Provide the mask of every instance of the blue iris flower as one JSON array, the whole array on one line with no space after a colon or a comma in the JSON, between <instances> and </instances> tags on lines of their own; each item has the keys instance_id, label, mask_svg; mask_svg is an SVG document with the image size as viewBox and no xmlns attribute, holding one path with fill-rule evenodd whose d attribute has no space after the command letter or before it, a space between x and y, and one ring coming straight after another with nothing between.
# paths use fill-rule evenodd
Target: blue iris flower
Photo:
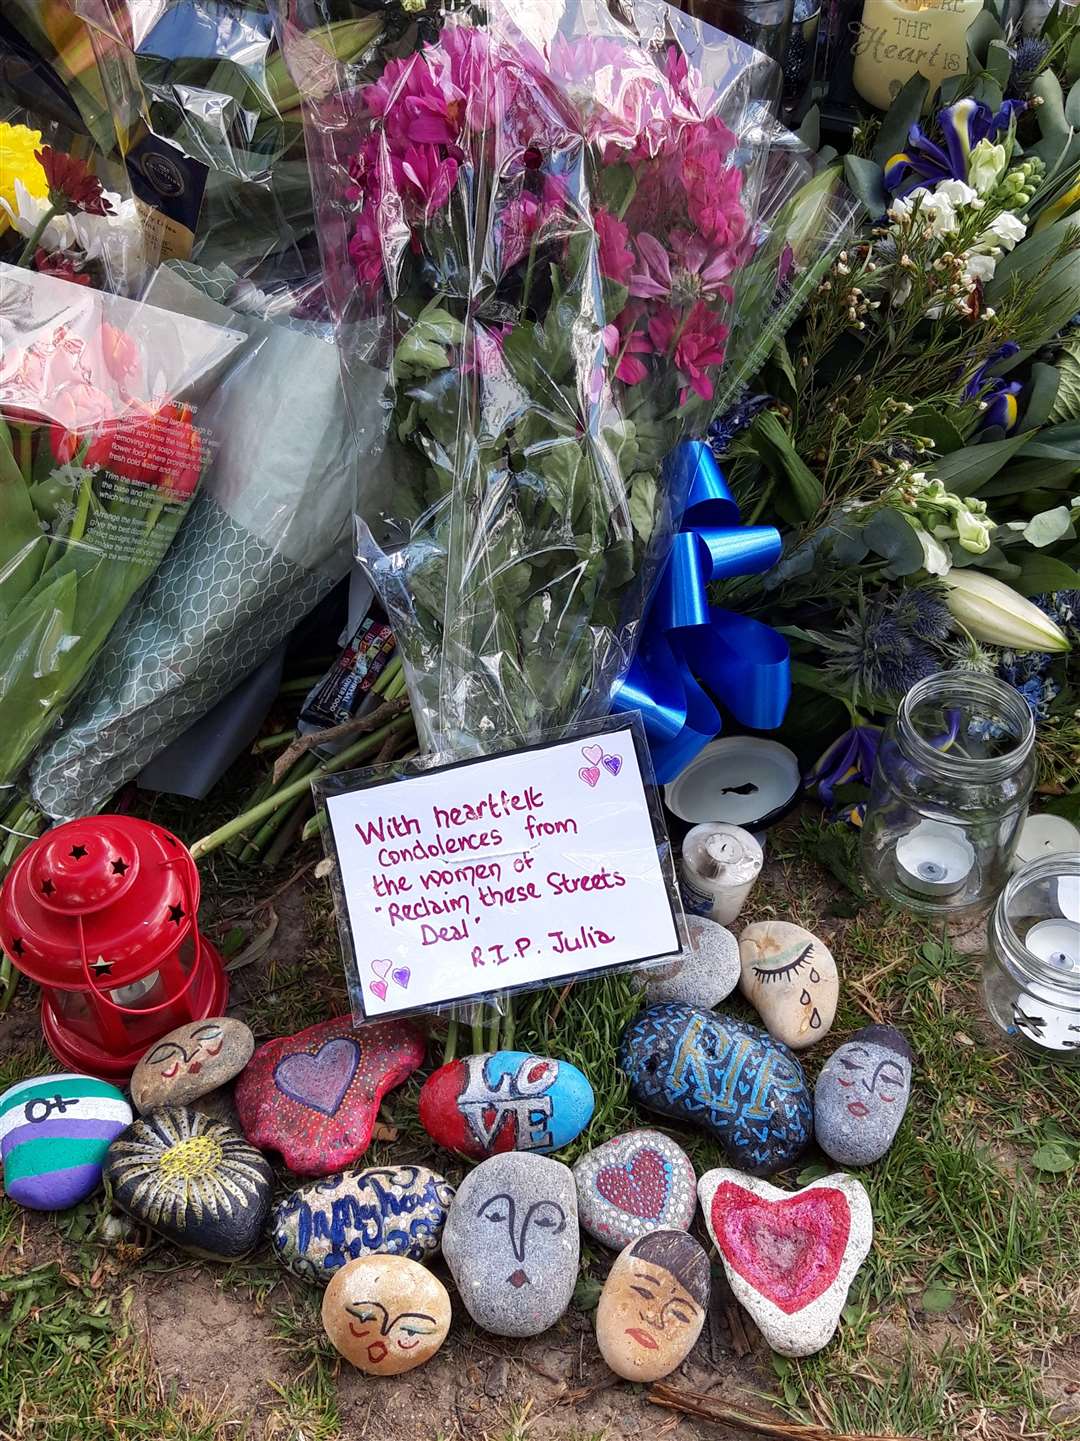
<instances>
[{"instance_id":1,"label":"blue iris flower","mask_svg":"<svg viewBox=\"0 0 1080 1441\"><path fill-rule=\"evenodd\" d=\"M1024 387L1017 381L1007 381L1001 377L991 376L987 373L997 364L1018 354L1021 347L1015 342L1005 342L990 354L984 364L977 369L965 389L965 396L968 400L977 398L985 402L987 407L980 420L976 430L981 430L998 425L1008 434L1014 430L1019 420L1019 405L1018 398Z\"/></svg>"},{"instance_id":2,"label":"blue iris flower","mask_svg":"<svg viewBox=\"0 0 1080 1441\"><path fill-rule=\"evenodd\" d=\"M918 122L910 127L906 149L890 157L884 168L884 187L896 197L902 197L921 186L931 187L948 178L967 182L969 160L972 149L983 139L995 140L1014 123L1014 116L1026 108L1027 101L1006 100L997 112L992 112L988 106L968 96L937 112L937 120L944 139L944 147L933 141Z\"/></svg>"}]
</instances>

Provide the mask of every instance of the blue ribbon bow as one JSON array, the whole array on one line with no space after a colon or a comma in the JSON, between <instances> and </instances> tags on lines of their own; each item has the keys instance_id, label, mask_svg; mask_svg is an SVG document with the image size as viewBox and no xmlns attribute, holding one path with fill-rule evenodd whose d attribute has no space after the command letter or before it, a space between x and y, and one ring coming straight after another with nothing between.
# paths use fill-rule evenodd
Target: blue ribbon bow
<instances>
[{"instance_id":1,"label":"blue ribbon bow","mask_svg":"<svg viewBox=\"0 0 1080 1441\"><path fill-rule=\"evenodd\" d=\"M686 499L683 522L647 613L639 652L628 673L613 691L613 709L641 711L659 784L672 780L721 729L721 715L696 678L703 680L743 726L756 730L776 728L783 720L791 690L789 645L772 627L730 611L708 606L707 585L720 578L764 572L781 556L781 538L773 526L741 526L738 507L706 442L683 442L667 460L668 484Z\"/></svg>"}]
</instances>

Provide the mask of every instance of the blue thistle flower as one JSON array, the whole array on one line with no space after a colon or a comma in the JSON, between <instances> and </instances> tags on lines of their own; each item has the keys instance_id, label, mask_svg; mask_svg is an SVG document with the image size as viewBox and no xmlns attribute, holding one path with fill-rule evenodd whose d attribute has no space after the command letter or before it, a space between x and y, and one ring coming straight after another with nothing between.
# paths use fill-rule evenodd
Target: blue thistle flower
<instances>
[{"instance_id":1,"label":"blue thistle flower","mask_svg":"<svg viewBox=\"0 0 1080 1441\"><path fill-rule=\"evenodd\" d=\"M941 668L936 658L918 636L895 615L895 609L875 602L846 623L831 643L831 653L825 665L825 670L839 681L851 687L856 697L862 696L888 702L898 700L918 681L936 672Z\"/></svg>"},{"instance_id":2,"label":"blue thistle flower","mask_svg":"<svg viewBox=\"0 0 1080 1441\"><path fill-rule=\"evenodd\" d=\"M1017 45L1013 60L1008 89L1010 94L1026 98L1032 85L1040 72L1050 49L1050 42L1041 36L1024 36Z\"/></svg>"},{"instance_id":3,"label":"blue thistle flower","mask_svg":"<svg viewBox=\"0 0 1080 1441\"><path fill-rule=\"evenodd\" d=\"M936 588L928 586L913 586L905 589L898 598L893 609L893 617L901 627L919 640L927 642L942 642L952 633L952 620L942 593Z\"/></svg>"}]
</instances>

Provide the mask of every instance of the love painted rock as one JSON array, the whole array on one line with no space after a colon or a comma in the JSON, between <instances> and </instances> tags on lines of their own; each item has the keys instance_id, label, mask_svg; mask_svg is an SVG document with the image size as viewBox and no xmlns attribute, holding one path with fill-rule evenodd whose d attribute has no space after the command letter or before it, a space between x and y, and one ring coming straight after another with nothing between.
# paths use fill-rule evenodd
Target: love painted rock
<instances>
[{"instance_id":1,"label":"love painted rock","mask_svg":"<svg viewBox=\"0 0 1080 1441\"><path fill-rule=\"evenodd\" d=\"M752 1316L769 1345L779 1353L799 1358L821 1350L834 1334L853 1279L869 1250L874 1230L869 1195L856 1179L842 1173L831 1174L792 1194L725 1168L707 1172L699 1181L699 1195L709 1232L719 1253L732 1291Z\"/></svg>"},{"instance_id":2,"label":"love painted rock","mask_svg":"<svg viewBox=\"0 0 1080 1441\"><path fill-rule=\"evenodd\" d=\"M427 1043L419 1027L408 1021L384 1021L355 1026L348 1016L310 1026L293 1036L268 1042L257 1050L236 1084L235 1102L245 1135L253 1145L279 1151L290 1169L300 1175L327 1175L344 1169L361 1156L368 1147L380 1102L387 1092L403 1082L422 1063Z\"/></svg>"},{"instance_id":3,"label":"love painted rock","mask_svg":"<svg viewBox=\"0 0 1080 1441\"><path fill-rule=\"evenodd\" d=\"M209 1259L229 1259L245 1255L259 1242L270 1208L273 1176L265 1157L230 1127L190 1108L166 1107L135 1120L110 1146L103 1171L119 1207L184 1249Z\"/></svg>"},{"instance_id":4,"label":"love painted rock","mask_svg":"<svg viewBox=\"0 0 1080 1441\"><path fill-rule=\"evenodd\" d=\"M5 1192L12 1200L32 1209L55 1210L71 1207L95 1191L101 1182L103 1161L111 1141L132 1121L132 1109L118 1088L89 1076L67 1073L20 1080L0 1095L0 1142Z\"/></svg>"},{"instance_id":5,"label":"love painted rock","mask_svg":"<svg viewBox=\"0 0 1080 1441\"><path fill-rule=\"evenodd\" d=\"M510 1153L486 1159L465 1177L452 1202L443 1235L443 1253L466 1308L478 1326L497 1335L527 1338L552 1327L567 1310L576 1284L579 1258L579 1233L574 1178L568 1166L546 1157L524 1153Z\"/></svg>"},{"instance_id":6,"label":"love painted rock","mask_svg":"<svg viewBox=\"0 0 1080 1441\"><path fill-rule=\"evenodd\" d=\"M643 1129L626 1133L585 1154L572 1169L577 1187L579 1221L587 1232L606 1246L620 1248L651 1231L664 1228L688 1231L696 1209L696 1177L688 1156L673 1140L658 1131Z\"/></svg>"},{"instance_id":7,"label":"love painted rock","mask_svg":"<svg viewBox=\"0 0 1080 1441\"><path fill-rule=\"evenodd\" d=\"M789 1049L758 1028L717 1013L671 1002L644 1010L624 1031L619 1050L619 1066L629 1077L632 1095L641 1106L704 1129L721 1142L731 1163L753 1174L768 1174L795 1161L811 1141L813 1106L802 1068Z\"/></svg>"},{"instance_id":8,"label":"love painted rock","mask_svg":"<svg viewBox=\"0 0 1080 1441\"><path fill-rule=\"evenodd\" d=\"M402 1255L415 1262L427 1261L437 1253L446 1215L455 1190L443 1177L420 1165L404 1165L343 1173L323 1178L295 1191L274 1208L271 1224L274 1251L286 1267L300 1278L326 1285L336 1270L352 1260L375 1254Z\"/></svg>"},{"instance_id":9,"label":"love painted rock","mask_svg":"<svg viewBox=\"0 0 1080 1441\"><path fill-rule=\"evenodd\" d=\"M445 1286L422 1266L402 1256L366 1256L348 1262L331 1277L322 1302L322 1322L329 1339L347 1360L363 1372L377 1376L396 1376L424 1364L438 1351L447 1336L451 1321L451 1302Z\"/></svg>"},{"instance_id":10,"label":"love painted rock","mask_svg":"<svg viewBox=\"0 0 1080 1441\"><path fill-rule=\"evenodd\" d=\"M891 1026L870 1025L858 1031L832 1054L820 1072L815 1089L815 1136L822 1150L839 1164L864 1165L879 1160L890 1147L904 1115L910 1095L913 1059L910 1046L900 1032Z\"/></svg>"},{"instance_id":11,"label":"love painted rock","mask_svg":"<svg viewBox=\"0 0 1080 1441\"><path fill-rule=\"evenodd\" d=\"M437 1144L479 1160L512 1150L548 1153L568 1144L586 1127L594 1111L593 1089L581 1070L568 1063L513 1050L458 1058L440 1067L425 1081L419 1096L419 1115L424 1128Z\"/></svg>"},{"instance_id":12,"label":"love painted rock","mask_svg":"<svg viewBox=\"0 0 1080 1441\"><path fill-rule=\"evenodd\" d=\"M629 1243L615 1261L602 1290L596 1313L597 1341L605 1361L616 1375L632 1381L652 1382L670 1374L686 1359L699 1337L708 1309L711 1283L709 1258L698 1242L683 1230L655 1230Z\"/></svg>"},{"instance_id":13,"label":"love painted rock","mask_svg":"<svg viewBox=\"0 0 1080 1441\"><path fill-rule=\"evenodd\" d=\"M733 934L722 925L705 917L687 916L690 943L673 966L657 971L638 972L639 983L645 990L648 1003L678 1002L709 1009L730 995L739 983L741 971L739 945Z\"/></svg>"},{"instance_id":14,"label":"love painted rock","mask_svg":"<svg viewBox=\"0 0 1080 1441\"><path fill-rule=\"evenodd\" d=\"M835 960L828 948L808 930L788 922L766 921L748 925L739 936L742 992L760 1014L770 1034L794 1049L802 1049L823 1038L833 1022L838 1001L839 981Z\"/></svg>"},{"instance_id":15,"label":"love painted rock","mask_svg":"<svg viewBox=\"0 0 1080 1441\"><path fill-rule=\"evenodd\" d=\"M221 1017L189 1023L176 1029L154 1044L139 1062L131 1078L130 1089L135 1108L141 1113L166 1105L188 1104L233 1079L249 1061L254 1049L254 1038L249 1028L239 1020Z\"/></svg>"}]
</instances>

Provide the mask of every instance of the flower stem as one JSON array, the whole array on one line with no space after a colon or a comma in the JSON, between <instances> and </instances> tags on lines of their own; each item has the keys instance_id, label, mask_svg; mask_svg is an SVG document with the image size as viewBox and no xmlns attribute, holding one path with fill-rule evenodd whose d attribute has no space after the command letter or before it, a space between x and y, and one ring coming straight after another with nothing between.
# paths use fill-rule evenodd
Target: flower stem
<instances>
[{"instance_id":1,"label":"flower stem","mask_svg":"<svg viewBox=\"0 0 1080 1441\"><path fill-rule=\"evenodd\" d=\"M31 483L32 475L32 434L30 425L16 423L12 425L18 441L18 463L27 486Z\"/></svg>"},{"instance_id":2,"label":"flower stem","mask_svg":"<svg viewBox=\"0 0 1080 1441\"><path fill-rule=\"evenodd\" d=\"M443 1054L443 1064L453 1060L456 1054L458 1031L458 1020L456 1011L452 1011L448 1022Z\"/></svg>"},{"instance_id":3,"label":"flower stem","mask_svg":"<svg viewBox=\"0 0 1080 1441\"><path fill-rule=\"evenodd\" d=\"M58 212L59 206L51 205L32 232L17 260L17 265L24 268L28 266L48 225Z\"/></svg>"}]
</instances>

